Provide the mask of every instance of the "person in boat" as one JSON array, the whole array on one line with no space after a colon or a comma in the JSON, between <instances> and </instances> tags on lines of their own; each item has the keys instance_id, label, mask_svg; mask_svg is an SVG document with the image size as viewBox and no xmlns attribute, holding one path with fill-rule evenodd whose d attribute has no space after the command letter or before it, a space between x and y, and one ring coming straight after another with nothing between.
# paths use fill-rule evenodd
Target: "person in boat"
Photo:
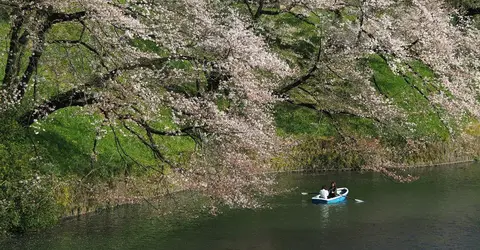
<instances>
[{"instance_id":1,"label":"person in boat","mask_svg":"<svg viewBox=\"0 0 480 250\"><path fill-rule=\"evenodd\" d=\"M326 185L323 185L320 191L320 198L327 199L329 194L328 190L326 189Z\"/></svg>"},{"instance_id":2,"label":"person in boat","mask_svg":"<svg viewBox=\"0 0 480 250\"><path fill-rule=\"evenodd\" d=\"M332 180L331 185L328 191L328 198L332 198L336 197L337 193L337 190L336 183L337 182L333 181Z\"/></svg>"}]
</instances>

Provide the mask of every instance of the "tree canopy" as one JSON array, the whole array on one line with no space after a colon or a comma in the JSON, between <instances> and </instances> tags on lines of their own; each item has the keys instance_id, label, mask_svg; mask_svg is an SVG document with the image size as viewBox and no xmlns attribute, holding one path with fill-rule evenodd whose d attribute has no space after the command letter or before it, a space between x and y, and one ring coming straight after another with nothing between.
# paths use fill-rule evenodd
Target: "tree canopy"
<instances>
[{"instance_id":1,"label":"tree canopy","mask_svg":"<svg viewBox=\"0 0 480 250\"><path fill-rule=\"evenodd\" d=\"M270 169L272 159L287 148L289 140L278 136L273 119L273 107L278 102L284 102L314 110L329 117L339 114L369 119L379 126L402 126L414 128L405 111L386 89L377 83L381 80L372 65L388 65L383 70L403 79L435 114L450 134L460 133L459 137L469 137L455 128L467 117L480 118L479 95L479 34L472 17L477 9L471 5L458 6L435 0L393 1L361 0L332 1L328 0L246 0L242 1L198 0L165 1L149 0L78 0L0 1L3 10L2 19L8 28L8 34L2 34L8 45L2 48L1 66L0 111L2 117L14 116L17 123L26 128L33 126L55 112L70 107L82 107L83 113L100 115L102 120L97 126L106 129L116 136L134 137L145 146L158 162L153 167L166 176L169 181L182 183L187 188L201 191L228 204L249 207L258 205L253 198L258 191L268 193L272 179L260 174ZM165 156L165 147L161 141L166 137L190 137L198 147L187 165L183 165ZM412 78L419 78L435 88L427 90L413 83ZM373 161L369 168L385 172L386 162ZM161 122L170 118L174 125L166 126ZM422 75L421 70L434 73Z\"/></svg>"}]
</instances>

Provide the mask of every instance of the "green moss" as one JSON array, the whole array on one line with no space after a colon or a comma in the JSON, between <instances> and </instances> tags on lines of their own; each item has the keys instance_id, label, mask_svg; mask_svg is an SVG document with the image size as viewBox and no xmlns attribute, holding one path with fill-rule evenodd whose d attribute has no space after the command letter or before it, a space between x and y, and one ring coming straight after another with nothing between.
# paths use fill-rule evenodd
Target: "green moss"
<instances>
[{"instance_id":1,"label":"green moss","mask_svg":"<svg viewBox=\"0 0 480 250\"><path fill-rule=\"evenodd\" d=\"M218 108L220 109L218 110L224 111L228 109L229 108L231 104L230 100L225 97L221 96L220 95L217 99L216 103Z\"/></svg>"},{"instance_id":2,"label":"green moss","mask_svg":"<svg viewBox=\"0 0 480 250\"><path fill-rule=\"evenodd\" d=\"M284 13L279 15L271 16L266 15L262 16L262 21L265 25L265 28L269 30L268 32L276 34L276 38L269 41L275 50L277 52L293 63L300 63L304 60L310 60L316 52L321 39L318 28L314 24L319 24L321 20L317 17L312 15L306 17L300 18L290 13Z\"/></svg>"},{"instance_id":3,"label":"green moss","mask_svg":"<svg viewBox=\"0 0 480 250\"><path fill-rule=\"evenodd\" d=\"M380 55L372 55L369 59L369 65L373 71L373 76L372 81L379 92L393 101L395 105L405 112L411 125L412 134L416 137L428 138L446 140L450 137L449 132L440 118L444 111L441 107L438 107L431 103L428 98L432 92L436 91L437 87L433 85L435 81L426 81L422 78L434 77L431 72L425 65L422 65L418 62L412 62L419 76L408 73L402 76L393 73L386 61Z\"/></svg>"},{"instance_id":4,"label":"green moss","mask_svg":"<svg viewBox=\"0 0 480 250\"><path fill-rule=\"evenodd\" d=\"M75 41L79 39L82 35L83 27L80 23L74 22L60 22L62 23L54 24L47 36L47 40L49 41L62 40L68 40ZM83 35L86 36L87 33L83 32ZM81 37L85 40L86 37Z\"/></svg>"},{"instance_id":5,"label":"green moss","mask_svg":"<svg viewBox=\"0 0 480 250\"><path fill-rule=\"evenodd\" d=\"M345 115L336 115L335 118L340 125L343 132L358 138L365 137L374 138L379 136L378 129L375 125L374 121L370 119Z\"/></svg>"},{"instance_id":6,"label":"green moss","mask_svg":"<svg viewBox=\"0 0 480 250\"><path fill-rule=\"evenodd\" d=\"M414 71L421 75L422 77L435 78L435 74L433 70L429 67L420 61L418 60L414 60L407 63L412 67Z\"/></svg>"},{"instance_id":7,"label":"green moss","mask_svg":"<svg viewBox=\"0 0 480 250\"><path fill-rule=\"evenodd\" d=\"M45 121L33 127L38 127L32 136L38 141L39 147L44 148L49 164L42 167L44 172L64 175L73 174L84 175L93 170L96 176L102 178L114 177L127 171L131 174L139 173L145 170L137 166L132 168L135 164L128 158L131 157L143 165L154 167L157 163L147 147L134 137L128 136L129 132L119 127L115 128L120 145L116 143L114 135L109 127L102 127L101 138L97 143L97 157L92 170L91 161L94 139L96 135L96 129L94 124L98 124L102 122L99 116L92 116L84 113L78 108L67 108L58 111ZM193 140L188 137L175 137L163 136L157 139L157 143L167 159L184 162L184 158L191 154L195 146ZM162 119L152 125L159 129L163 129L167 131L175 131L176 127L171 119L171 112L165 109L160 112ZM127 153L129 157L125 156L123 152Z\"/></svg>"},{"instance_id":8,"label":"green moss","mask_svg":"<svg viewBox=\"0 0 480 250\"><path fill-rule=\"evenodd\" d=\"M159 46L154 42L150 40L148 40L136 38L131 41L132 45L138 48L142 51L147 52L153 52L159 55L160 56L168 56L168 52L164 49Z\"/></svg>"},{"instance_id":9,"label":"green moss","mask_svg":"<svg viewBox=\"0 0 480 250\"><path fill-rule=\"evenodd\" d=\"M293 134L297 135L306 134L314 136L332 136L336 135L335 129L327 118L313 110L303 107L296 106L288 103L279 103L275 109L275 121L280 134Z\"/></svg>"}]
</instances>

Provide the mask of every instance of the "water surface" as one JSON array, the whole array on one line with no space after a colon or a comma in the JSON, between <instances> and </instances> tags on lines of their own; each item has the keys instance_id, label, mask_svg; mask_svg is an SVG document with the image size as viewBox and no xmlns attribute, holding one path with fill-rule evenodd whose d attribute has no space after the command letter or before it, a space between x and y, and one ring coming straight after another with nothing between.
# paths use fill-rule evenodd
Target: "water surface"
<instances>
[{"instance_id":1,"label":"water surface","mask_svg":"<svg viewBox=\"0 0 480 250\"><path fill-rule=\"evenodd\" d=\"M326 248L349 249L480 249L480 164L471 164L452 167L423 168L414 170L415 174L422 176L421 180L408 184L394 183L378 174L370 173L330 173L311 175L293 174L283 175L280 180L282 185L299 189L270 199L272 209L256 210L228 210L216 217L200 214L194 214L194 219L175 214L165 217L157 217L149 206L126 206L110 212L86 216L64 222L54 228L35 233L30 233L4 241L1 246L6 249L293 249L297 250ZM336 205L315 205L310 203L309 196L303 196L299 193L318 191L321 185L329 183L333 179L340 186L347 186L350 190L350 197L365 200L362 204L352 200Z\"/></svg>"}]
</instances>

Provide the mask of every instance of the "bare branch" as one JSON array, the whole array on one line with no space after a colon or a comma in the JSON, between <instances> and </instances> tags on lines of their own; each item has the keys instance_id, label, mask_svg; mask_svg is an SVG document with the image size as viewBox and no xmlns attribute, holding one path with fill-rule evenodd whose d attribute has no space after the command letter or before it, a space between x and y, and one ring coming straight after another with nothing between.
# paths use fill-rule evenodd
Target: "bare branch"
<instances>
[{"instance_id":1,"label":"bare branch","mask_svg":"<svg viewBox=\"0 0 480 250\"><path fill-rule=\"evenodd\" d=\"M94 94L87 93L78 89L73 89L55 96L49 100L31 110L26 112L19 118L17 120L22 126L27 127L34 123L35 121L44 117L60 109L67 107L80 106L84 106L95 103L99 101L99 97Z\"/></svg>"},{"instance_id":2,"label":"bare branch","mask_svg":"<svg viewBox=\"0 0 480 250\"><path fill-rule=\"evenodd\" d=\"M67 22L71 21L80 20L86 16L87 12L85 11L79 11L81 12L69 13L52 13L48 15L48 22L52 24L51 25L62 22Z\"/></svg>"},{"instance_id":3,"label":"bare branch","mask_svg":"<svg viewBox=\"0 0 480 250\"><path fill-rule=\"evenodd\" d=\"M256 16L255 15L250 5L249 0L244 0L244 2L246 5L248 9L250 14L251 14L252 17Z\"/></svg>"},{"instance_id":4,"label":"bare branch","mask_svg":"<svg viewBox=\"0 0 480 250\"><path fill-rule=\"evenodd\" d=\"M0 0L0 5L2 5L8 7L14 8L18 8L21 7L17 4L13 3L10 1L6 1L2 0L1 2Z\"/></svg>"},{"instance_id":5,"label":"bare branch","mask_svg":"<svg viewBox=\"0 0 480 250\"><path fill-rule=\"evenodd\" d=\"M90 45L80 40L55 40L50 42L50 43L54 43L70 45L81 45L93 53L99 56L102 56L97 50Z\"/></svg>"},{"instance_id":6,"label":"bare branch","mask_svg":"<svg viewBox=\"0 0 480 250\"><path fill-rule=\"evenodd\" d=\"M282 87L274 92L274 94L278 95L282 95L304 83L312 77L314 76L318 68L318 64L321 58L322 51L322 47L321 43L322 43L320 40L320 46L319 48L313 64L312 66L307 73L297 79L291 83L287 85Z\"/></svg>"}]
</instances>

